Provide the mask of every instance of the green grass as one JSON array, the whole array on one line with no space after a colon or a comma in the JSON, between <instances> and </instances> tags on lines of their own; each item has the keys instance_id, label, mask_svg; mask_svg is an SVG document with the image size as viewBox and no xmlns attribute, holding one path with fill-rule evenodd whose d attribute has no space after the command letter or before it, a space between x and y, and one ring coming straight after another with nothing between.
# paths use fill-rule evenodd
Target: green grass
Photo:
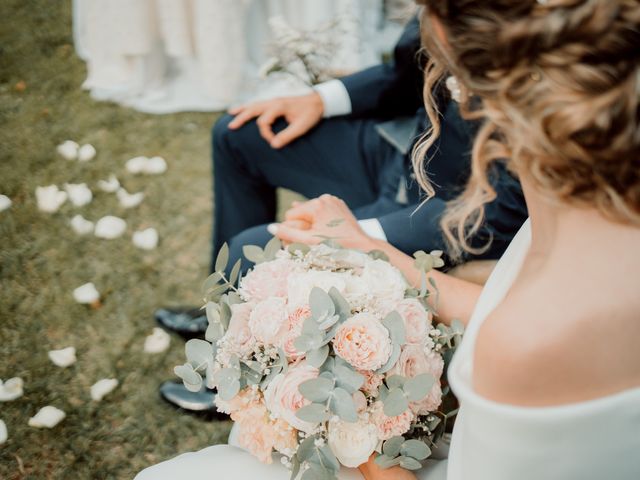
<instances>
[{"instance_id":1,"label":"green grass","mask_svg":"<svg viewBox=\"0 0 640 480\"><path fill-rule=\"evenodd\" d=\"M160 305L198 303L200 282L207 276L212 207L209 134L216 113L185 113L161 116L147 115L112 104L95 102L80 88L86 74L85 64L75 56L71 34L71 0L3 0L0 5L0 192L12 198L14 207L0 214L0 379L21 376L25 382L25 396L15 401L0 404L0 416L7 424L10 439L0 447L0 479L127 479L146 466L183 452L225 441L230 422L207 422L178 412L158 400L157 385L172 375L172 367L183 360L183 342L175 336L168 352L152 356L142 351L143 341L153 328L152 311ZM42 213L37 210L34 191L37 185L87 182L94 192L94 202L78 209L67 203L55 214ZM108 240L77 236L67 223L77 212L94 221L108 213L126 218L128 233L120 239ZM145 191L145 200L137 209L121 210L114 195L99 192L94 184L114 172L129 192ZM157 177L135 177L125 171L124 162L132 156L158 154L168 159L169 172ZM66 161L56 154L55 145L67 139L91 143L99 150L96 159L84 164ZM68 417L52 430L27 427L28 419L48 403L64 410ZM103 294L103 306L96 310L74 303L72 289L90 280ZM151 225L159 231L161 243L158 249L145 253L131 244L132 231ZM47 350L75 345L79 361L65 370L49 362ZM89 386L104 377L117 377L121 385L100 403L90 401Z\"/></svg>"}]
</instances>

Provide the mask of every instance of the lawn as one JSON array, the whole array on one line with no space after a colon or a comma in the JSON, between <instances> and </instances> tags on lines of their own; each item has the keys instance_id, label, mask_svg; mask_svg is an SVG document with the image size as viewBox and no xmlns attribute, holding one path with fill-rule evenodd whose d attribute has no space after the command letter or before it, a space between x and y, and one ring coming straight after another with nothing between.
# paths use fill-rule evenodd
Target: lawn
<instances>
[{"instance_id":1,"label":"lawn","mask_svg":"<svg viewBox=\"0 0 640 480\"><path fill-rule=\"evenodd\" d=\"M198 304L200 284L207 274L212 208L209 131L218 113L185 113L161 116L146 115L117 105L93 101L81 87L86 74L85 64L76 57L71 38L71 0L2 0L0 10L0 192L13 199L13 206L0 214L0 379L23 377L26 394L13 402L0 403L0 417L7 425L10 439L0 447L0 479L127 479L146 466L180 453L226 440L230 422L210 422L178 412L158 399L157 385L172 375L172 367L183 360L183 342L174 335L169 351L154 355L143 352L144 339L154 327L152 312L162 304ZM74 207L67 202L56 214L42 213L36 208L35 187L54 184L86 182L94 192L94 201L85 207ZM109 213L127 220L127 233L121 238L109 240L75 234L68 222L77 212L94 221ZM113 172L129 192L145 191L146 198L138 208L122 210L114 194L99 192L95 183ZM124 169L125 160L138 155L161 155L168 161L168 172L158 176L133 176ZM99 152L93 162L79 163L62 159L56 152L56 145L67 139L93 144ZM35 429L26 423L44 405L54 405L68 414L54 429ZM102 306L95 309L73 302L72 290L91 280L102 294ZM158 249L146 252L135 247L130 240L134 230L153 225L161 235ZM90 400L89 389L98 379L116 377L121 385L100 403ZM78 362L65 369L53 365L46 352L68 346L76 347Z\"/></svg>"}]
</instances>

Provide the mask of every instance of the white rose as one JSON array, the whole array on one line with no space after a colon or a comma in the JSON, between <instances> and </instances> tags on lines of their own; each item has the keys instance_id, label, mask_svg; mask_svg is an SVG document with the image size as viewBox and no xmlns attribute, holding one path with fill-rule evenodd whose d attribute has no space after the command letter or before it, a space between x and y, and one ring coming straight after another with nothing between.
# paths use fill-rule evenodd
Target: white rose
<instances>
[{"instance_id":1,"label":"white rose","mask_svg":"<svg viewBox=\"0 0 640 480\"><path fill-rule=\"evenodd\" d=\"M407 286L406 280L400 271L384 260L377 259L366 263L361 276L361 280L365 285L370 295L374 298L377 303L384 304L391 304L396 303L402 300Z\"/></svg>"},{"instance_id":2,"label":"white rose","mask_svg":"<svg viewBox=\"0 0 640 480\"><path fill-rule=\"evenodd\" d=\"M310 293L315 286L327 292L333 287L337 289L342 294L346 288L346 274L327 271L319 271L311 270L303 273L294 273L289 276L287 286L289 306L289 311L293 311L298 308L309 304Z\"/></svg>"},{"instance_id":3,"label":"white rose","mask_svg":"<svg viewBox=\"0 0 640 480\"><path fill-rule=\"evenodd\" d=\"M248 324L251 334L260 342L264 344L277 344L282 335L287 317L286 312L286 300L279 297L271 297L257 304L250 314Z\"/></svg>"},{"instance_id":4,"label":"white rose","mask_svg":"<svg viewBox=\"0 0 640 480\"><path fill-rule=\"evenodd\" d=\"M339 420L333 420L329 422L328 433L328 445L341 464L347 467L356 468L360 465L366 462L375 449L379 441L376 428L373 424L365 420L362 416L358 422L352 423Z\"/></svg>"}]
</instances>

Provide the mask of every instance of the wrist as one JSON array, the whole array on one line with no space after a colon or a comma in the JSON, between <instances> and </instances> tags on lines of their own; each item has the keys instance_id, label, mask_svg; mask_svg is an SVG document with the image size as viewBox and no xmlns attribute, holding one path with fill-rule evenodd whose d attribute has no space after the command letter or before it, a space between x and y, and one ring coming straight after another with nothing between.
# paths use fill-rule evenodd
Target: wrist
<instances>
[{"instance_id":1,"label":"wrist","mask_svg":"<svg viewBox=\"0 0 640 480\"><path fill-rule=\"evenodd\" d=\"M317 91L314 91L309 94L309 99L315 110L319 112L321 116L324 115L325 110L325 106L324 101L322 97Z\"/></svg>"}]
</instances>

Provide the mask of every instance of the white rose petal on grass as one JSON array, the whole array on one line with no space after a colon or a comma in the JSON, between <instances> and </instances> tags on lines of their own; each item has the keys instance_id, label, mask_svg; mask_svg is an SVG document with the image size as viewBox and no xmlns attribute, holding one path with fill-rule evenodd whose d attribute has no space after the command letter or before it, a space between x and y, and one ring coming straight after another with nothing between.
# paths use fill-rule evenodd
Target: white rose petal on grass
<instances>
[{"instance_id":1,"label":"white rose petal on grass","mask_svg":"<svg viewBox=\"0 0 640 480\"><path fill-rule=\"evenodd\" d=\"M73 296L76 302L82 304L93 304L99 301L100 295L93 283L89 282L77 288L73 292Z\"/></svg>"},{"instance_id":2,"label":"white rose petal on grass","mask_svg":"<svg viewBox=\"0 0 640 480\"><path fill-rule=\"evenodd\" d=\"M94 146L90 144L84 144L79 148L78 153L78 160L81 162L86 162L92 160L96 155L96 150Z\"/></svg>"},{"instance_id":3,"label":"white rose petal on grass","mask_svg":"<svg viewBox=\"0 0 640 480\"><path fill-rule=\"evenodd\" d=\"M145 250L152 250L156 248L158 244L159 238L157 231L153 228L147 228L147 229L140 231L135 232L132 238L134 245L139 248Z\"/></svg>"},{"instance_id":4,"label":"white rose petal on grass","mask_svg":"<svg viewBox=\"0 0 640 480\"><path fill-rule=\"evenodd\" d=\"M59 190L56 185L43 186L45 187L38 186L35 190L38 209L44 212L51 213L55 212L64 204L67 199L67 192Z\"/></svg>"},{"instance_id":5,"label":"white rose petal on grass","mask_svg":"<svg viewBox=\"0 0 640 480\"><path fill-rule=\"evenodd\" d=\"M7 196L2 194L0 194L0 212L5 210L11 207L12 203L11 199Z\"/></svg>"},{"instance_id":6,"label":"white rose petal on grass","mask_svg":"<svg viewBox=\"0 0 640 480\"><path fill-rule=\"evenodd\" d=\"M53 406L45 406L39 410L37 414L29 419L28 424L29 426L39 428L52 428L62 421L66 416L65 412Z\"/></svg>"},{"instance_id":7,"label":"white rose petal on grass","mask_svg":"<svg viewBox=\"0 0 640 480\"><path fill-rule=\"evenodd\" d=\"M23 389L23 380L19 377L9 378L4 384L0 379L0 402L12 401L22 396L24 392Z\"/></svg>"},{"instance_id":8,"label":"white rose petal on grass","mask_svg":"<svg viewBox=\"0 0 640 480\"><path fill-rule=\"evenodd\" d=\"M90 392L91 398L95 401L101 401L105 396L111 392L117 387L119 383L117 379L102 379L91 386Z\"/></svg>"},{"instance_id":9,"label":"white rose petal on grass","mask_svg":"<svg viewBox=\"0 0 640 480\"><path fill-rule=\"evenodd\" d=\"M127 192L124 188L117 189L116 195L118 199L121 206L125 208L132 208L138 206L143 200L145 195L144 192L140 192L131 194Z\"/></svg>"},{"instance_id":10,"label":"white rose petal on grass","mask_svg":"<svg viewBox=\"0 0 640 480\"><path fill-rule=\"evenodd\" d=\"M144 169L144 173L155 175L164 173L167 169L167 164L164 158L157 156L149 158L146 164L146 168Z\"/></svg>"},{"instance_id":11,"label":"white rose petal on grass","mask_svg":"<svg viewBox=\"0 0 640 480\"><path fill-rule=\"evenodd\" d=\"M8 433L6 425L4 421L0 419L0 445L4 444L6 441L8 437Z\"/></svg>"},{"instance_id":12,"label":"white rose petal on grass","mask_svg":"<svg viewBox=\"0 0 640 480\"><path fill-rule=\"evenodd\" d=\"M48 355L51 361L57 366L65 368L75 363L76 361L76 350L73 346L61 349L48 351Z\"/></svg>"},{"instance_id":13,"label":"white rose petal on grass","mask_svg":"<svg viewBox=\"0 0 640 480\"><path fill-rule=\"evenodd\" d=\"M71 219L70 224L72 228L77 234L81 235L85 235L93 232L94 228L94 223L86 219L81 215L76 215Z\"/></svg>"},{"instance_id":14,"label":"white rose petal on grass","mask_svg":"<svg viewBox=\"0 0 640 480\"><path fill-rule=\"evenodd\" d=\"M130 159L126 162L125 167L130 173L136 174L143 173L149 160L146 156L139 156Z\"/></svg>"},{"instance_id":15,"label":"white rose petal on grass","mask_svg":"<svg viewBox=\"0 0 640 480\"><path fill-rule=\"evenodd\" d=\"M104 192L108 193L112 193L117 192L120 187L120 183L115 175L111 174L107 180L98 180L98 188Z\"/></svg>"},{"instance_id":16,"label":"white rose petal on grass","mask_svg":"<svg viewBox=\"0 0 640 480\"><path fill-rule=\"evenodd\" d=\"M67 140L56 147L57 152L64 158L68 160L76 160L78 156L79 144L71 140Z\"/></svg>"},{"instance_id":17,"label":"white rose petal on grass","mask_svg":"<svg viewBox=\"0 0 640 480\"><path fill-rule=\"evenodd\" d=\"M170 342L170 335L166 332L160 328L153 328L153 333L145 338L144 347L144 351L147 353L160 353L165 351L169 348Z\"/></svg>"},{"instance_id":18,"label":"white rose petal on grass","mask_svg":"<svg viewBox=\"0 0 640 480\"><path fill-rule=\"evenodd\" d=\"M89 204L93 200L93 195L91 191L88 187L86 183L76 184L70 184L66 183L64 187L68 195L69 200L74 206L79 207Z\"/></svg>"},{"instance_id":19,"label":"white rose petal on grass","mask_svg":"<svg viewBox=\"0 0 640 480\"><path fill-rule=\"evenodd\" d=\"M126 222L121 218L113 216L106 216L97 221L94 232L96 237L107 239L114 239L123 235L126 229Z\"/></svg>"}]
</instances>

